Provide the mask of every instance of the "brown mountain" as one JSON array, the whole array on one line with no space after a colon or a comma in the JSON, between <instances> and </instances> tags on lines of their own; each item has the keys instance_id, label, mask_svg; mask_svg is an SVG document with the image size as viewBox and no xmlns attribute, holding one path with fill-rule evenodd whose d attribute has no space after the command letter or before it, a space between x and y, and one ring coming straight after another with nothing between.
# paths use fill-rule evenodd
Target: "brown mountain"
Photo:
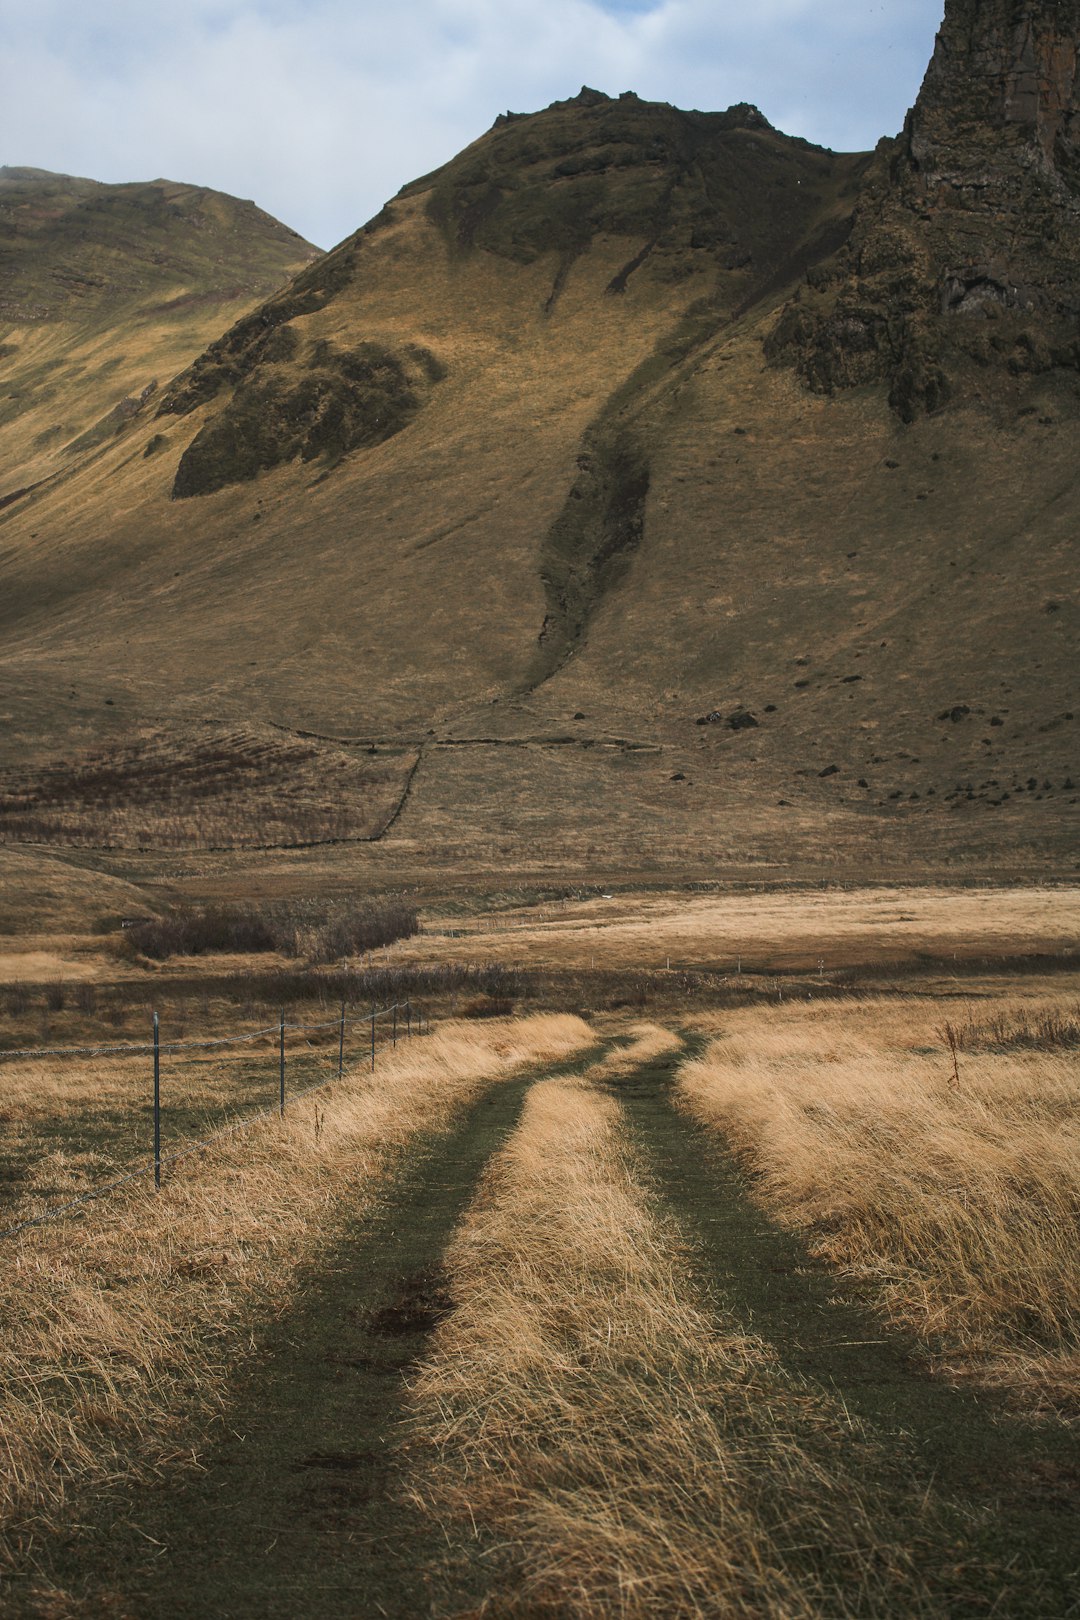
<instances>
[{"instance_id":1,"label":"brown mountain","mask_svg":"<svg viewBox=\"0 0 1080 1620\"><path fill-rule=\"evenodd\" d=\"M318 251L254 205L208 189L164 181L111 185L35 169L0 167L0 501L16 488L68 470L145 408L153 393L240 312L267 296Z\"/></svg>"},{"instance_id":2,"label":"brown mountain","mask_svg":"<svg viewBox=\"0 0 1080 1620\"><path fill-rule=\"evenodd\" d=\"M53 847L104 842L107 823L124 846L205 848L191 804L288 785L281 748L309 749L295 815L277 814L273 843L318 841L312 782L337 795L334 845L311 855L201 856L195 884L418 883L471 874L689 876L1075 870L1077 423L1075 85L1078 6L952 0L922 93L901 136L868 155L838 155L779 134L751 107L704 115L589 91L531 116L509 115L447 166L407 187L373 221L220 337L77 478L30 494L0 514L6 581L0 699L19 783L9 783L8 837L29 838L43 780L54 787ZM166 830L145 782L171 757L178 788ZM150 854L125 859L128 873L160 870Z\"/></svg>"}]
</instances>

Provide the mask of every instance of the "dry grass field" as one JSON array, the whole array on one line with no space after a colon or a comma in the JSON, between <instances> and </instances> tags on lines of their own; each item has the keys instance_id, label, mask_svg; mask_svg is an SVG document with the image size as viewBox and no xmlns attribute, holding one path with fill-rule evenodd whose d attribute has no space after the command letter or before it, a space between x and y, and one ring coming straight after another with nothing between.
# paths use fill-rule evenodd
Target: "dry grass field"
<instances>
[{"instance_id":1,"label":"dry grass field","mask_svg":"<svg viewBox=\"0 0 1080 1620\"><path fill-rule=\"evenodd\" d=\"M703 1056L680 1070L683 1105L721 1134L745 1160L764 1206L805 1237L812 1251L864 1289L887 1319L912 1327L927 1344L940 1371L1006 1387L1026 1405L1074 1417L1080 1415L1080 1263L1075 1239L1080 1205L1080 1004L1075 977L1055 993L1038 983L1021 999L1002 983L978 986L972 999L935 996L794 1002L769 1013L734 1012Z\"/></svg>"},{"instance_id":2,"label":"dry grass field","mask_svg":"<svg viewBox=\"0 0 1080 1620\"><path fill-rule=\"evenodd\" d=\"M37 1548L66 1523L65 1514L88 1512L94 1489L153 1476L171 1463L193 1461L257 1321L285 1309L304 1263L332 1244L341 1221L386 1197L394 1165L410 1143L442 1131L482 1088L525 1064L556 1061L590 1043L590 1032L576 1019L552 1015L510 1024L446 1025L431 1036L381 1056L375 1074L354 1073L340 1086L184 1165L157 1196L142 1183L88 1210L80 1221L38 1227L9 1242L3 1294L3 1569L20 1572L16 1597L34 1575ZM6 1089L5 1124L42 1120L65 1085L53 1072L41 1068L22 1072ZM88 1069L73 1084L92 1089L102 1076Z\"/></svg>"},{"instance_id":3,"label":"dry grass field","mask_svg":"<svg viewBox=\"0 0 1080 1620\"><path fill-rule=\"evenodd\" d=\"M150 736L131 746L103 750L49 770L8 770L0 773L0 841L69 848L171 851L302 846L378 837L399 807L418 756L395 751L376 757L370 747L346 749L256 728L227 729L208 725L193 735Z\"/></svg>"},{"instance_id":4,"label":"dry grass field","mask_svg":"<svg viewBox=\"0 0 1080 1620\"><path fill-rule=\"evenodd\" d=\"M839 1404L785 1376L769 1346L699 1297L686 1271L679 1229L657 1214L626 1134L618 1102L597 1085L664 1049L665 1041L646 1029L612 1062L595 1065L579 1080L554 1080L534 1087L518 1131L491 1169L447 1256L454 1307L412 1389L412 1420L421 1456L436 1454L413 1488L459 1532L480 1526L505 1567L494 1614L603 1616L809 1616L932 1611L909 1553L889 1536L843 1459L866 1441Z\"/></svg>"},{"instance_id":5,"label":"dry grass field","mask_svg":"<svg viewBox=\"0 0 1080 1620\"><path fill-rule=\"evenodd\" d=\"M952 887L942 884L784 888L747 883L710 892L580 892L532 905L507 904L472 917L434 912L423 940L401 942L395 949L402 960L436 949L440 956L462 958L480 956L580 971L598 959L611 970L711 968L726 974L803 973L820 967L831 975L856 970L881 973L894 967L936 966L942 973L1012 957L1059 956L1064 966L1080 948L1080 894L1074 885ZM431 938L446 929L451 937Z\"/></svg>"},{"instance_id":6,"label":"dry grass field","mask_svg":"<svg viewBox=\"0 0 1080 1620\"><path fill-rule=\"evenodd\" d=\"M384 1615L761 1616L765 1620L974 1615L1031 1620L1068 1611L1079 1396L1075 1227L1079 1190L1076 897L1048 889L586 894L527 905L507 891L496 909L428 908L423 933L351 964L358 1014L377 985L428 985L435 1034L348 1068L345 1081L171 1168L158 1198L143 1179L78 1214L10 1239L5 1341L5 1603L26 1620L82 1620L99 1613L192 1620L208 1611L342 1620L370 1601ZM341 968L236 956L123 960L91 936L13 937L0 1005L7 1043L141 1037L152 1000L173 1038L258 1026L279 995L299 1023L334 1015ZM141 1058L0 1065L4 1220L34 1214L124 1168L148 1150L148 1067ZM272 1036L228 1059L216 1052L166 1057L167 1147L242 1108L272 1105L277 1068ZM291 1086L327 1077L337 1064L333 1038L317 1032L290 1043ZM492 1018L503 984L520 1016Z\"/></svg>"},{"instance_id":7,"label":"dry grass field","mask_svg":"<svg viewBox=\"0 0 1080 1620\"><path fill-rule=\"evenodd\" d=\"M712 115L588 91L533 115L509 115L324 256L247 204L168 181L127 188L0 170L0 449L14 473L0 488L0 1457L0 1611L16 1620L496 1620L1078 1620L1080 1213L1080 615L1076 584L1077 298L1068 7L1022 5L1045 93L1039 144L994 87L1015 78L999 7L949 0L946 35L904 137L874 154L839 154L784 135L746 104ZM147 1161L149 1060L73 1049L144 1039L153 1013L169 1040L263 1032L251 1046L165 1054L166 1148L276 1098L274 1023L331 1024L346 1005L353 1034L343 1083L299 1097L335 1071L334 1029L289 1029L291 1107L167 1168L160 1195L141 1176L59 1220L7 1231ZM423 1000L427 1035L364 1063L359 1020L405 996Z\"/></svg>"}]
</instances>

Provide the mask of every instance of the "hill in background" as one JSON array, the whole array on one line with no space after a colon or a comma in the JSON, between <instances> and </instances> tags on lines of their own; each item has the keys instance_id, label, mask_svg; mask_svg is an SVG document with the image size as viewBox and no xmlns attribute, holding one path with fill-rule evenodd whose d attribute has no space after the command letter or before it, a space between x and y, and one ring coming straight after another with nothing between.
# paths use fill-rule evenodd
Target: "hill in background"
<instances>
[{"instance_id":1,"label":"hill in background","mask_svg":"<svg viewBox=\"0 0 1080 1620\"><path fill-rule=\"evenodd\" d=\"M952 0L922 93L901 135L870 154L835 154L780 134L747 105L708 115L589 91L531 116L507 115L452 163L407 187L374 220L230 328L72 478L32 492L0 514L7 577L0 701L21 780L89 747L105 759L191 754L191 737L274 732L379 762L401 785L394 814L358 809L352 841L314 855L206 856L194 885L437 883L497 873L555 882L586 874L643 878L1075 870L1076 823L1077 203L1075 57L1080 7ZM125 872L157 874L151 833Z\"/></svg>"},{"instance_id":2,"label":"hill in background","mask_svg":"<svg viewBox=\"0 0 1080 1620\"><path fill-rule=\"evenodd\" d=\"M111 185L30 168L0 167L0 498L76 466L146 406L155 391L200 351L214 334L317 255L316 249L254 205L208 189L166 181Z\"/></svg>"}]
</instances>

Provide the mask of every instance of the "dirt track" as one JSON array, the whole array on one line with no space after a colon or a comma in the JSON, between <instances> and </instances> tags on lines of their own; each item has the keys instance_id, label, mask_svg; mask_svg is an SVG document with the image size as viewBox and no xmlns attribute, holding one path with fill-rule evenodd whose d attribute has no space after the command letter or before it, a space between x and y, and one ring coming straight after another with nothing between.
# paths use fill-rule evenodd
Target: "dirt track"
<instances>
[{"instance_id":1,"label":"dirt track","mask_svg":"<svg viewBox=\"0 0 1080 1620\"><path fill-rule=\"evenodd\" d=\"M534 1071L491 1087L448 1136L426 1140L404 1165L381 1207L314 1266L283 1315L260 1333L256 1358L231 1390L211 1444L135 1498L119 1489L77 1538L57 1550L50 1576L73 1599L72 1615L261 1617L456 1616L483 1612L551 1614L550 1607L516 1607L513 1541L481 1524L443 1530L409 1495L420 1468L407 1419L410 1375L456 1302L442 1262L449 1240L481 1184L485 1169L514 1131L531 1086L557 1072L581 1071L585 1060L559 1070ZM1074 1612L1076 1467L1069 1431L1007 1417L995 1401L930 1379L918 1351L855 1302L753 1203L745 1178L710 1136L673 1106L670 1087L684 1048L591 1080L616 1101L658 1212L681 1229L700 1296L763 1340L795 1387L843 1406L867 1438L843 1464L862 1475L870 1499L896 1512L881 1534L912 1538L933 1615L1064 1616ZM843 1614L911 1613L901 1593L896 1610L882 1610L852 1579ZM16 1583L14 1613L59 1615ZM817 1569L831 1565L829 1547L800 1548L789 1555ZM922 1523L913 1522L911 1503L933 1503Z\"/></svg>"}]
</instances>

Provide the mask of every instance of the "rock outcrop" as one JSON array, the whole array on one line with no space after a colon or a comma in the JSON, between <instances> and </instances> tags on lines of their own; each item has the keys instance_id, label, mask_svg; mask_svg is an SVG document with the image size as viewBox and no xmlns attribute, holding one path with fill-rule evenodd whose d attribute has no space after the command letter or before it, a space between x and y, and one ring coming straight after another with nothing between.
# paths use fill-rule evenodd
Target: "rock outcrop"
<instances>
[{"instance_id":1,"label":"rock outcrop","mask_svg":"<svg viewBox=\"0 0 1080 1620\"><path fill-rule=\"evenodd\" d=\"M894 408L906 421L972 389L991 393L1025 373L1080 368L1080 84L1077 73L1080 0L950 0L920 94L900 136L879 146L848 244L829 266L819 268L784 312L766 347L772 361L793 364L811 388L821 391L885 379Z\"/></svg>"}]
</instances>

